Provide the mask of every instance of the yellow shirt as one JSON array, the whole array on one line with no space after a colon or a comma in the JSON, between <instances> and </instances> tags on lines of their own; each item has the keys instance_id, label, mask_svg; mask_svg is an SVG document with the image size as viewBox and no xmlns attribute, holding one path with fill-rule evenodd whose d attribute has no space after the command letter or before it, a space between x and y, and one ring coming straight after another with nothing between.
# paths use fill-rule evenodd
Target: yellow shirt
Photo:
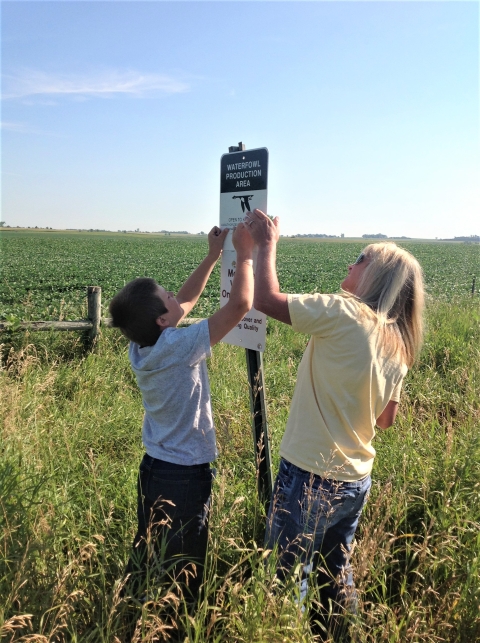
<instances>
[{"instance_id":1,"label":"yellow shirt","mask_svg":"<svg viewBox=\"0 0 480 643\"><path fill-rule=\"evenodd\" d=\"M375 455L372 440L375 434L375 423L390 400L399 401L402 381L407 371L406 365L382 354L374 314L362 303L350 296L317 294L313 295L288 295L288 303L293 329L311 336L298 370L297 380L286 429L280 448L280 455L296 466L324 477L344 481L359 480L371 472Z\"/></svg>"}]
</instances>

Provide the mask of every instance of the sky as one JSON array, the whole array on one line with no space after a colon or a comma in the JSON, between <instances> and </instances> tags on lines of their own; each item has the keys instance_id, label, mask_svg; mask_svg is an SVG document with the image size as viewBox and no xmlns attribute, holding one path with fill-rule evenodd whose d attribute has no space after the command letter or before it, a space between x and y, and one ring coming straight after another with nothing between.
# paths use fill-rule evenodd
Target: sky
<instances>
[{"instance_id":1,"label":"sky","mask_svg":"<svg viewBox=\"0 0 480 643\"><path fill-rule=\"evenodd\" d=\"M359 236L366 234L435 238L480 234L479 3L474 1L216 1L5 1L1 2L2 135L2 219L9 226L155 231L166 230L207 231L219 221L220 157L241 140L248 149L265 147L269 149L268 214L280 217L281 233Z\"/></svg>"}]
</instances>

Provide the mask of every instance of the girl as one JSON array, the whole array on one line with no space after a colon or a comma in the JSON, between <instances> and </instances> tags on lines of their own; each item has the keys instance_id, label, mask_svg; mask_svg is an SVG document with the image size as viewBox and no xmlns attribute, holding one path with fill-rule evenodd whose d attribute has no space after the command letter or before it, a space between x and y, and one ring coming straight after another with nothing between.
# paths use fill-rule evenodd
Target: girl
<instances>
[{"instance_id":1,"label":"girl","mask_svg":"<svg viewBox=\"0 0 480 643\"><path fill-rule=\"evenodd\" d=\"M258 209L248 215L249 230L259 249L255 284L254 307L272 317L293 326L294 331L310 334L310 338L299 368L287 426L280 447L281 461L267 523L266 548L278 548L279 561L277 575L284 579L297 564L301 562L300 597L306 597L308 576L316 571L325 620L331 610L331 602L354 612L356 601L352 574L349 565L349 556L356 528L371 485L370 475L375 455L372 441L375 435L375 427L386 428L393 424L397 411L403 379L417 356L422 344L424 296L422 270L413 255L391 243L369 244L349 268L340 294L288 295L280 292L276 271L276 246L279 236L278 218L272 221Z\"/></svg>"}]
</instances>

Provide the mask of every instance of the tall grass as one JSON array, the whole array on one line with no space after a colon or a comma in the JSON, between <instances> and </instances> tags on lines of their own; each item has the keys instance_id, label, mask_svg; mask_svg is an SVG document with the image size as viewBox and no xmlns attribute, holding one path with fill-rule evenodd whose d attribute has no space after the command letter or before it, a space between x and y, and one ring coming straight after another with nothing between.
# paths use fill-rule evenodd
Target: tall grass
<instances>
[{"instance_id":1,"label":"tall grass","mask_svg":"<svg viewBox=\"0 0 480 643\"><path fill-rule=\"evenodd\" d=\"M225 345L216 346L209 364L214 412L221 454L218 458L204 596L198 610L192 615L175 587L161 587L143 607L123 592L123 573L135 527L135 491L137 470L141 455L142 403L128 364L125 341L113 331L105 330L93 351L87 354L72 334L11 335L3 346L1 378L0 541L0 640L5 641L53 641L104 642L183 640L195 642L296 642L317 640L310 630L307 613L297 608L295 581L281 588L275 579L273 557L266 560L262 545L265 516L257 498L244 351ZM396 426L378 435L373 490L359 529L353 560L362 607L350 633L357 643L402 641L468 643L480 640L480 416L479 405L480 361L480 319L478 302L464 301L457 303L430 303L428 313L428 334L421 360L408 376ZM275 468L298 365L308 338L270 321L265 362L269 420ZM309 600L316 601L314 586Z\"/></svg>"}]
</instances>

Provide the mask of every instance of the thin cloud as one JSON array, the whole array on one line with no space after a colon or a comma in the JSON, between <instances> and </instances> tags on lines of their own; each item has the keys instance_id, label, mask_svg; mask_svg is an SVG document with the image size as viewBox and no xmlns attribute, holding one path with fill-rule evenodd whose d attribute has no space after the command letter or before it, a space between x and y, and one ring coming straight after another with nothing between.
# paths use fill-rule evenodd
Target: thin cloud
<instances>
[{"instance_id":1,"label":"thin cloud","mask_svg":"<svg viewBox=\"0 0 480 643\"><path fill-rule=\"evenodd\" d=\"M21 134L29 134L45 136L52 136L59 137L58 133L46 130L41 130L37 128L32 127L26 123L22 122L2 121L0 125L1 130Z\"/></svg>"},{"instance_id":2,"label":"thin cloud","mask_svg":"<svg viewBox=\"0 0 480 643\"><path fill-rule=\"evenodd\" d=\"M121 95L140 97L161 93L168 94L180 93L189 91L189 87L186 83L166 75L133 71L110 71L98 73L94 75L53 74L33 70L25 70L16 74L5 75L3 79L4 90L3 99L14 99L38 96L98 97L111 97Z\"/></svg>"},{"instance_id":3,"label":"thin cloud","mask_svg":"<svg viewBox=\"0 0 480 643\"><path fill-rule=\"evenodd\" d=\"M24 123L2 121L1 124L1 129L6 130L20 132L24 132L26 131L26 127Z\"/></svg>"}]
</instances>

